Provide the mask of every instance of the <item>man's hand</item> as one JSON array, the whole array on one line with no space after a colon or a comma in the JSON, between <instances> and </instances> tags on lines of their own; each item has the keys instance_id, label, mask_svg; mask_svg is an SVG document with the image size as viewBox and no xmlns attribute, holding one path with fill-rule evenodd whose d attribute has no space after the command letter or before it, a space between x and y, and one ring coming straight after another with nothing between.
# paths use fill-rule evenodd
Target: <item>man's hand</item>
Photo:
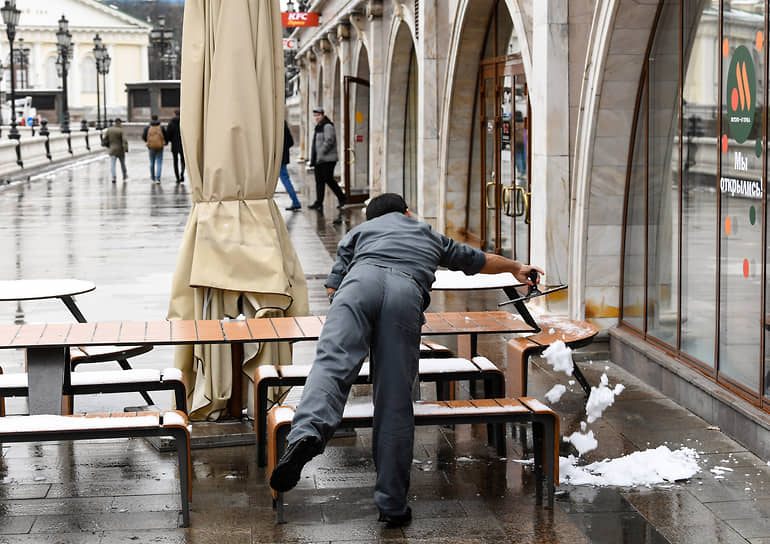
<instances>
[{"instance_id":1,"label":"man's hand","mask_svg":"<svg viewBox=\"0 0 770 544\"><path fill-rule=\"evenodd\" d=\"M331 304L332 296L336 291L336 289L329 287L328 286L326 290L327 292L327 296L329 300L329 301Z\"/></svg>"},{"instance_id":2,"label":"man's hand","mask_svg":"<svg viewBox=\"0 0 770 544\"><path fill-rule=\"evenodd\" d=\"M522 264L517 272L514 273L514 275L518 281L531 286L538 284L540 280L540 276L544 274L544 271L538 267L527 265ZM536 280L533 282L529 275L532 270L537 272Z\"/></svg>"},{"instance_id":3,"label":"man's hand","mask_svg":"<svg viewBox=\"0 0 770 544\"><path fill-rule=\"evenodd\" d=\"M486 263L480 272L490 274L508 272L512 273L517 280L524 284L532 286L540 282L540 275L544 274L544 271L538 267L523 264L518 262L496 254L486 253ZM536 270L538 274L535 282L528 276L532 270Z\"/></svg>"}]
</instances>

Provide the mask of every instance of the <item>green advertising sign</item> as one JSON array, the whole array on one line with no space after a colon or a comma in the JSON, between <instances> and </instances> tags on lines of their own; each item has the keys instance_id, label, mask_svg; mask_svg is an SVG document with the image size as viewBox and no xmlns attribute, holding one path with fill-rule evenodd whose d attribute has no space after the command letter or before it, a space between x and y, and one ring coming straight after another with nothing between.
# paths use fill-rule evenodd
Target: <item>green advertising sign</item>
<instances>
[{"instance_id":1,"label":"green advertising sign","mask_svg":"<svg viewBox=\"0 0 770 544\"><path fill-rule=\"evenodd\" d=\"M744 46L737 46L734 52L727 76L727 90L726 95L728 124L732 138L739 143L743 143L748 137L754 122L756 102L756 81L754 64L748 49Z\"/></svg>"}]
</instances>

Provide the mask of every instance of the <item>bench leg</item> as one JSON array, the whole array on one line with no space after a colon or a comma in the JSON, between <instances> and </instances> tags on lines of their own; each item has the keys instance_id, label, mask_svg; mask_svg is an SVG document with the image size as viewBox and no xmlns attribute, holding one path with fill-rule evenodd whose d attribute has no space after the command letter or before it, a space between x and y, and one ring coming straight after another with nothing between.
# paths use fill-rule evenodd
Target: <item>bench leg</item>
<instances>
[{"instance_id":1,"label":"bench leg","mask_svg":"<svg viewBox=\"0 0 770 544\"><path fill-rule=\"evenodd\" d=\"M582 372L576 363L573 363L573 375L584 391L587 398L589 396L591 391L591 387L588 383Z\"/></svg>"},{"instance_id":2,"label":"bench leg","mask_svg":"<svg viewBox=\"0 0 770 544\"><path fill-rule=\"evenodd\" d=\"M544 445L543 436L543 423L535 419L532 424L533 444L533 456L536 481L536 505L542 505L543 473L543 449Z\"/></svg>"},{"instance_id":3,"label":"bench leg","mask_svg":"<svg viewBox=\"0 0 770 544\"><path fill-rule=\"evenodd\" d=\"M287 437L291 428L291 425L281 425L276 431L275 443L276 457L271 467L274 467L283 454L287 444ZM274 494L273 505L276 511L276 519L277 523L282 524L286 523L283 497L284 493L271 490ZM270 473L266 476L270 479Z\"/></svg>"},{"instance_id":4,"label":"bench leg","mask_svg":"<svg viewBox=\"0 0 770 544\"><path fill-rule=\"evenodd\" d=\"M531 351L531 346L524 345L514 340L509 341L506 345L506 353L507 367L506 373L507 381L507 392L510 397L521 397L527 395L528 365L528 361Z\"/></svg>"},{"instance_id":5,"label":"bench leg","mask_svg":"<svg viewBox=\"0 0 770 544\"><path fill-rule=\"evenodd\" d=\"M548 497L547 508L554 509L555 479L555 464L560 461L555 458L555 430L553 418L549 417L544 426L545 470L545 483L547 490Z\"/></svg>"},{"instance_id":6,"label":"bench leg","mask_svg":"<svg viewBox=\"0 0 770 544\"><path fill-rule=\"evenodd\" d=\"M267 462L267 439L268 432L267 428L268 396L268 385L263 381L258 384L255 411L255 420L257 443L257 464L261 467L266 466Z\"/></svg>"},{"instance_id":7,"label":"bench leg","mask_svg":"<svg viewBox=\"0 0 770 544\"><path fill-rule=\"evenodd\" d=\"M178 460L180 483L180 490L182 506L183 527L189 527L190 523L189 504L191 496L191 480L190 449L189 436L185 430L180 428L174 429L164 429L164 434L170 434L174 439Z\"/></svg>"},{"instance_id":8,"label":"bench leg","mask_svg":"<svg viewBox=\"0 0 770 544\"><path fill-rule=\"evenodd\" d=\"M496 374L486 373L483 380L484 394L484 398L489 399L500 398L504 397L503 392L502 374ZM488 444L498 446L502 442L504 449L505 445L505 424L487 424Z\"/></svg>"}]
</instances>

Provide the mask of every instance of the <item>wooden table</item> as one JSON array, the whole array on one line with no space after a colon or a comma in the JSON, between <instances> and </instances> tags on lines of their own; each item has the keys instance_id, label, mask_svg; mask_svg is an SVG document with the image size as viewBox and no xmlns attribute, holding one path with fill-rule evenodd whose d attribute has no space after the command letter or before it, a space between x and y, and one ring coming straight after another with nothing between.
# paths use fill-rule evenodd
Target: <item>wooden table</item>
<instances>
[{"instance_id":1,"label":"wooden table","mask_svg":"<svg viewBox=\"0 0 770 544\"><path fill-rule=\"evenodd\" d=\"M196 320L129 322L101 322L56 324L0 325L0 349L26 348L29 388L29 414L59 414L61 410L61 398L63 387L69 384L69 351L72 346L130 345L141 344L164 345L217 344L237 344L259 342L286 342L318 340L325 317L310 316L235 320ZM534 331L519 316L503 311L488 312L450 312L425 314L426 322L422 330L422 335L470 335L474 340L480 334L499 334Z\"/></svg>"}]
</instances>

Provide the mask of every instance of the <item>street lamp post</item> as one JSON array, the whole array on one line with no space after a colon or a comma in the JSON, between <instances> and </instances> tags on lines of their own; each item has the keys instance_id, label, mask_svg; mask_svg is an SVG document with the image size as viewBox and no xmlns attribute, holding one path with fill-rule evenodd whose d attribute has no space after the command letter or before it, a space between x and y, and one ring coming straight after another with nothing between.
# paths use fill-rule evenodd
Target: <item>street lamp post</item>
<instances>
[{"instance_id":1,"label":"street lamp post","mask_svg":"<svg viewBox=\"0 0 770 544\"><path fill-rule=\"evenodd\" d=\"M93 51L95 60L97 93L97 117L96 130L102 130L101 117L101 106L100 79L102 59L105 51L102 48L102 40L98 33L97 33L93 39L94 47Z\"/></svg>"},{"instance_id":2,"label":"street lamp post","mask_svg":"<svg viewBox=\"0 0 770 544\"><path fill-rule=\"evenodd\" d=\"M15 56L14 63L18 64L19 76L20 76L19 87L23 89L29 87L28 78L28 68L30 48L24 46L24 38L19 38L17 47L14 52Z\"/></svg>"},{"instance_id":3,"label":"street lamp post","mask_svg":"<svg viewBox=\"0 0 770 544\"><path fill-rule=\"evenodd\" d=\"M111 62L111 56L106 52L106 48L102 45L103 53L101 65L101 72L103 80L102 85L104 95L103 100L103 106L104 110L103 115L105 129L107 126L107 102L106 77L109 71Z\"/></svg>"},{"instance_id":4,"label":"street lamp post","mask_svg":"<svg viewBox=\"0 0 770 544\"><path fill-rule=\"evenodd\" d=\"M61 132L68 135L68 146L70 153L72 153L70 135L67 83L67 76L69 65L70 55L72 54L71 43L71 34L68 29L68 21L63 14L59 22L59 28L56 33L59 52L57 60L57 69L60 69L60 73L62 78L62 105L63 115L61 128Z\"/></svg>"},{"instance_id":5,"label":"street lamp post","mask_svg":"<svg viewBox=\"0 0 770 544\"><path fill-rule=\"evenodd\" d=\"M14 55L13 43L16 35L16 28L18 24L20 15L20 10L15 7L15 0L5 0L4 4L0 11L3 21L6 26L6 32L10 47L10 53L11 95L11 128L9 134L10 139L20 140L20 134L16 126L15 97L15 78ZM21 163L19 147L17 145L17 162Z\"/></svg>"},{"instance_id":6,"label":"street lamp post","mask_svg":"<svg viewBox=\"0 0 770 544\"><path fill-rule=\"evenodd\" d=\"M158 26L150 31L150 41L156 51L157 58L159 59L161 67L161 79L167 79L165 70L164 57L168 45L174 36L173 30L165 29L166 20L166 16L161 14L158 18Z\"/></svg>"}]
</instances>

